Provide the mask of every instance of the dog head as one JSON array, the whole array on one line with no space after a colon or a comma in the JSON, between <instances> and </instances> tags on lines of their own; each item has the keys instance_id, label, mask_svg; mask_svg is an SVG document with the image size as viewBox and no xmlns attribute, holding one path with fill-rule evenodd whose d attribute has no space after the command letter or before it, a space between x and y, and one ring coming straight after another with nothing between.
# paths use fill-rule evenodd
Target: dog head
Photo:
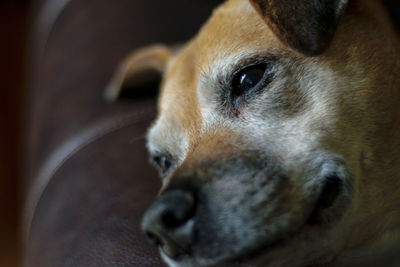
<instances>
[{"instance_id":1,"label":"dog head","mask_svg":"<svg viewBox=\"0 0 400 267\"><path fill-rule=\"evenodd\" d=\"M344 251L364 245L376 239L399 222L398 172L399 130L399 41L378 1L364 0L287 1L267 0L229 0L217 9L195 38L182 48L172 50L163 46L154 46L136 53L121 67L108 92L115 96L125 78L150 68L155 68L164 72L158 109L160 114L148 133L148 147L152 160L159 170L163 180L163 186L159 196L145 214L141 227L159 247L163 258L171 266L301 266L332 261Z\"/></svg>"}]
</instances>

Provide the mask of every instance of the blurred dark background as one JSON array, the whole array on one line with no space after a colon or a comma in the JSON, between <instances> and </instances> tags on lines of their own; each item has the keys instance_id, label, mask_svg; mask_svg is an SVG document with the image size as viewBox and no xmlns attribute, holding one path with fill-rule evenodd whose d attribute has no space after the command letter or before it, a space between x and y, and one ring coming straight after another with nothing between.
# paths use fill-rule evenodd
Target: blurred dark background
<instances>
[{"instance_id":1,"label":"blurred dark background","mask_svg":"<svg viewBox=\"0 0 400 267\"><path fill-rule=\"evenodd\" d=\"M1 101L0 108L0 266L9 267L18 266L19 252L18 234L19 220L20 195L18 195L20 185L19 180L21 170L18 164L21 154L21 147L19 135L21 134L21 106L23 90L25 83L25 64L24 64L28 14L28 0L0 0L0 56L1 60L0 69L1 84L0 91L0 97Z\"/></svg>"}]
</instances>

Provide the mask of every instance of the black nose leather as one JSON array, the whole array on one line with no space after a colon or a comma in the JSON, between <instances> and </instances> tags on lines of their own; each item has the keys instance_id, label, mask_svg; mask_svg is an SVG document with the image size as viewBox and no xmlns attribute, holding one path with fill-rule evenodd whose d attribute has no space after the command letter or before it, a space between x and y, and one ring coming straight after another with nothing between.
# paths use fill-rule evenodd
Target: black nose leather
<instances>
[{"instance_id":1,"label":"black nose leather","mask_svg":"<svg viewBox=\"0 0 400 267\"><path fill-rule=\"evenodd\" d=\"M196 208L196 202L193 194L190 192L178 189L174 189L163 194L149 207L144 216L142 222L142 229L151 241L162 248L165 253L172 258L176 258L183 254L189 253L190 241L191 241L194 222L194 216Z\"/></svg>"}]
</instances>

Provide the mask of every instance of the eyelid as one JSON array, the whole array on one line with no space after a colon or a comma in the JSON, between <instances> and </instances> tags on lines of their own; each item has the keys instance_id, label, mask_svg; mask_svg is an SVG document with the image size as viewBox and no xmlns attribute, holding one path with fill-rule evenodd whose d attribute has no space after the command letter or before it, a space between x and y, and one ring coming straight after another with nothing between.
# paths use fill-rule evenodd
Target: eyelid
<instances>
[{"instance_id":1,"label":"eyelid","mask_svg":"<svg viewBox=\"0 0 400 267\"><path fill-rule=\"evenodd\" d=\"M241 105L246 103L246 99L250 99L253 95L254 96L264 88L265 88L271 83L274 76L274 68L276 61L274 57L264 57L260 56L260 57L245 59L247 60L242 61L241 60L242 64L238 64L235 70L231 72L230 76L221 83L223 85L223 89L220 94L220 101L226 105L227 110L233 110L236 115L237 111ZM242 95L237 95L233 94L233 85L236 77L242 72L251 67L265 64L265 67L263 76L259 83L258 82L254 89L246 92Z\"/></svg>"},{"instance_id":2,"label":"eyelid","mask_svg":"<svg viewBox=\"0 0 400 267\"><path fill-rule=\"evenodd\" d=\"M266 64L268 70L268 67L273 67L278 59L274 56L268 55L270 56L264 56L260 55L262 56L255 56L248 58L243 59L234 65L233 69L230 73L230 80L236 75L240 72L249 67L258 65L262 64Z\"/></svg>"},{"instance_id":3,"label":"eyelid","mask_svg":"<svg viewBox=\"0 0 400 267\"><path fill-rule=\"evenodd\" d=\"M235 91L236 87L240 86L240 84L242 81L243 76L245 73L255 69L262 70L262 76L259 82L262 82L266 77L270 71L268 71L268 64L266 63L261 63L259 64L254 64L247 66L243 68L239 71L234 74L231 82L231 89L233 94L235 94ZM255 87L258 83L254 85Z\"/></svg>"},{"instance_id":4,"label":"eyelid","mask_svg":"<svg viewBox=\"0 0 400 267\"><path fill-rule=\"evenodd\" d=\"M216 81L218 85L218 87L222 89L219 93L221 97L225 97L226 93L230 92L232 83L234 77L247 68L257 65L262 64L266 64L266 73L273 73L274 67L278 60L277 56L272 55L268 54L269 55L259 55L241 59L231 66L230 66L228 70L224 71L218 76Z\"/></svg>"}]
</instances>

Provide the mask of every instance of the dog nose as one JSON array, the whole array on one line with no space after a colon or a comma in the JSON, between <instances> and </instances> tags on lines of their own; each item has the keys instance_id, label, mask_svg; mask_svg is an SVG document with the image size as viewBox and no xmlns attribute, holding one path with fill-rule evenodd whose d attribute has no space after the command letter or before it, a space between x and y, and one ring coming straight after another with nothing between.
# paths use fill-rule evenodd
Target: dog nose
<instances>
[{"instance_id":1,"label":"dog nose","mask_svg":"<svg viewBox=\"0 0 400 267\"><path fill-rule=\"evenodd\" d=\"M189 253L188 249L191 241L194 222L194 216L196 208L196 202L193 193L179 189L176 189L166 192L159 197L146 211L142 221L142 229L153 243L161 248L170 258L176 258L180 255Z\"/></svg>"}]
</instances>

